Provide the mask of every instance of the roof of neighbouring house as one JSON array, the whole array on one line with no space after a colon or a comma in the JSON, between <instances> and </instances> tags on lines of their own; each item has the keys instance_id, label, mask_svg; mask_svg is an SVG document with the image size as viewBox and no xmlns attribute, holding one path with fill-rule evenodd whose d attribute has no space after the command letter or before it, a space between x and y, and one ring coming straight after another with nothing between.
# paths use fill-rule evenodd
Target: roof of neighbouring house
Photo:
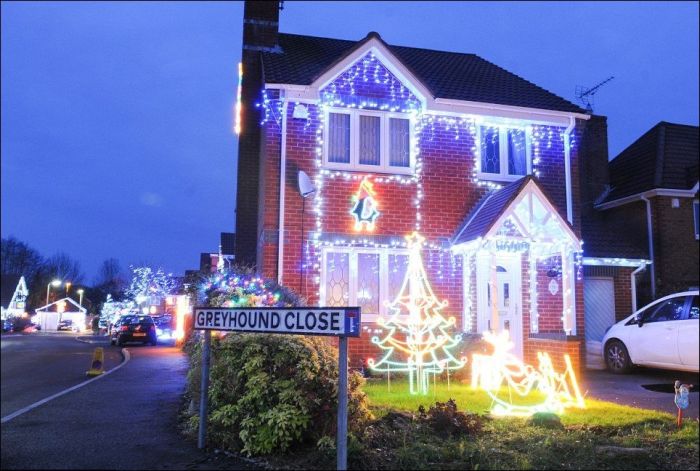
<instances>
[{"instance_id":1,"label":"roof of neighbouring house","mask_svg":"<svg viewBox=\"0 0 700 471\"><path fill-rule=\"evenodd\" d=\"M8 307L12 299L14 293L21 278L21 275L3 274L0 277L0 305L4 308Z\"/></svg>"},{"instance_id":2,"label":"roof of neighbouring house","mask_svg":"<svg viewBox=\"0 0 700 471\"><path fill-rule=\"evenodd\" d=\"M593 217L582 218L581 223L582 238L584 242L583 253L585 257L599 257L641 259L649 259L646 231L635 231L626 219L620 218L618 214L610 214L602 210Z\"/></svg>"},{"instance_id":3,"label":"roof of neighbouring house","mask_svg":"<svg viewBox=\"0 0 700 471\"><path fill-rule=\"evenodd\" d=\"M583 109L556 95L474 54L458 53L383 44L430 90L434 97L575 113L587 113ZM360 41L345 40L281 33L279 33L279 52L262 52L264 82L270 83L308 85L359 45L373 37L383 42L377 33L371 33Z\"/></svg>"},{"instance_id":4,"label":"roof of neighbouring house","mask_svg":"<svg viewBox=\"0 0 700 471\"><path fill-rule=\"evenodd\" d=\"M452 242L454 245L470 241L485 235L500 216L527 183L534 178L527 176L516 181L496 191L489 192L477 203L467 215L463 222L458 228Z\"/></svg>"},{"instance_id":5,"label":"roof of neighbouring house","mask_svg":"<svg viewBox=\"0 0 700 471\"><path fill-rule=\"evenodd\" d=\"M657 188L688 190L698 183L698 141L699 127L695 126L660 122L625 149L609 163L610 175L610 191L599 204L611 201Z\"/></svg>"}]
</instances>

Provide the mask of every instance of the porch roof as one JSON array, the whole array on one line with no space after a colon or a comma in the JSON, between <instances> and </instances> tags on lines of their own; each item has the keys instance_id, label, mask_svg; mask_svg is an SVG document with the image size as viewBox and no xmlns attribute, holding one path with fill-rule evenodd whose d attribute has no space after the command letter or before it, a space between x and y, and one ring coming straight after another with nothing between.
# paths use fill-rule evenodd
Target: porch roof
<instances>
[{"instance_id":1,"label":"porch roof","mask_svg":"<svg viewBox=\"0 0 700 471\"><path fill-rule=\"evenodd\" d=\"M496 191L489 193L472 209L459 227L452 239L453 246L464 244L479 238L495 235L506 219L511 218L515 224L515 230L520 233L521 238L537 238L544 237L568 240L580 244L580 240L571 226L559 213L549 200L535 178L531 176L526 176ZM528 193L535 197L523 202Z\"/></svg>"}]
</instances>

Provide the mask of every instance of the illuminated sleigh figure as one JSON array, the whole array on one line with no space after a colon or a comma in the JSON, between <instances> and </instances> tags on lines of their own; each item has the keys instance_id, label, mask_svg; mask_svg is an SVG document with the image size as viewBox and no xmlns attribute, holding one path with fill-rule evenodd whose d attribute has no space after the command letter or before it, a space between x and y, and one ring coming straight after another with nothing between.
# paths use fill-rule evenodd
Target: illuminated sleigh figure
<instances>
[{"instance_id":1,"label":"illuminated sleigh figure","mask_svg":"<svg viewBox=\"0 0 700 471\"><path fill-rule=\"evenodd\" d=\"M529 416L537 412L548 412L560 414L568 407L584 408L585 404L581 395L569 356L563 355L566 366L564 373L558 373L554 370L551 359L547 353L538 352L538 368L525 364L509 351L514 347L507 330L497 334L485 332L483 338L494 347L494 353L490 356L474 354L472 362L472 388L482 388L492 398L491 413L495 415ZM531 394L544 395L543 399L533 404L524 402Z\"/></svg>"}]
</instances>

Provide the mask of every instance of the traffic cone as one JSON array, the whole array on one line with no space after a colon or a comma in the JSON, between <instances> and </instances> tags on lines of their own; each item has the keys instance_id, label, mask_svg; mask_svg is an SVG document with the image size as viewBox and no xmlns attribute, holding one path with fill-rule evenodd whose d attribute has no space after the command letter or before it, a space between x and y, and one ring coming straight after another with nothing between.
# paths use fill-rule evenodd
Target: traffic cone
<instances>
[{"instance_id":1,"label":"traffic cone","mask_svg":"<svg viewBox=\"0 0 700 471\"><path fill-rule=\"evenodd\" d=\"M86 372L86 376L98 376L104 373L104 349L101 347L97 347L94 352L90 370Z\"/></svg>"}]
</instances>

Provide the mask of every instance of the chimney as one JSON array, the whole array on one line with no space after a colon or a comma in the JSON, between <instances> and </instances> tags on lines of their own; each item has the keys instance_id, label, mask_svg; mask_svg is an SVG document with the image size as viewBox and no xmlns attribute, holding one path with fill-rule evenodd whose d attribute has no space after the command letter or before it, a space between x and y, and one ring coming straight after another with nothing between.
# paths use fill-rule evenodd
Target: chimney
<instances>
[{"instance_id":1,"label":"chimney","mask_svg":"<svg viewBox=\"0 0 700 471\"><path fill-rule=\"evenodd\" d=\"M261 53L281 51L278 44L279 14L282 1L245 1L244 7L242 60L243 72L241 87L241 130L239 136L237 179L236 226L235 257L238 262L252 266L257 262L258 244L260 237L261 224L259 220L260 168L261 153L260 110L255 108L255 103L259 100L263 81Z\"/></svg>"},{"instance_id":2,"label":"chimney","mask_svg":"<svg viewBox=\"0 0 700 471\"><path fill-rule=\"evenodd\" d=\"M279 11L282 7L280 1L246 1L244 7L243 44L243 49L244 53L254 51L273 51L278 50Z\"/></svg>"}]
</instances>

